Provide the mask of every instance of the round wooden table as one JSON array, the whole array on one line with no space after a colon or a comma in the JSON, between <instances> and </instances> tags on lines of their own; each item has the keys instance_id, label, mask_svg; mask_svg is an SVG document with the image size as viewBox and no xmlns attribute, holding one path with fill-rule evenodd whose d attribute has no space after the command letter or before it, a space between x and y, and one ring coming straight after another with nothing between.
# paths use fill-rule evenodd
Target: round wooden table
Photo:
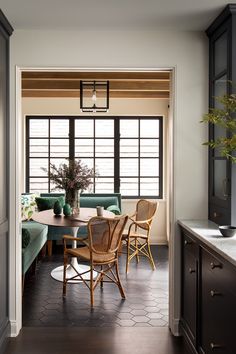
<instances>
[{"instance_id":1,"label":"round wooden table","mask_svg":"<svg viewBox=\"0 0 236 354\"><path fill-rule=\"evenodd\" d=\"M85 226L92 217L97 216L96 208L80 208L80 213L76 217L60 215L55 215L52 209L35 213L33 214L32 219L38 223L47 225L51 226L62 227L70 227L73 233L73 237L77 237L77 233L80 226ZM76 272L74 271L73 267L79 272L77 273L82 273L90 269L90 267L86 265L78 264L76 257L72 257L71 262L72 266L68 264L66 272L68 278L75 276ZM63 282L63 266L60 266L52 270L51 275L55 280ZM115 214L104 209L103 214L104 217L114 218ZM86 280L90 278L90 274L88 273L83 276ZM72 241L73 243L72 247L75 248L77 247L77 241ZM73 283L80 282L80 280L72 280L68 282ZM94 279L97 275L97 273L93 272Z\"/></svg>"}]
</instances>

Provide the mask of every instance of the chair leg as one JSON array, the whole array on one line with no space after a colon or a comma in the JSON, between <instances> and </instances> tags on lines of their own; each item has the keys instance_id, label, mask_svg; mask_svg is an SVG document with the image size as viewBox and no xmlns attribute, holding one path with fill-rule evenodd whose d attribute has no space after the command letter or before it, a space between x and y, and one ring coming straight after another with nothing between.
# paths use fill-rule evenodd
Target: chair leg
<instances>
[{"instance_id":1,"label":"chair leg","mask_svg":"<svg viewBox=\"0 0 236 354\"><path fill-rule=\"evenodd\" d=\"M118 251L118 255L119 257L122 253L122 248L123 244L121 240Z\"/></svg>"},{"instance_id":2,"label":"chair leg","mask_svg":"<svg viewBox=\"0 0 236 354\"><path fill-rule=\"evenodd\" d=\"M135 238L135 249L137 253L136 254L136 262L139 263L139 258L138 249L138 245L137 238Z\"/></svg>"},{"instance_id":3,"label":"chair leg","mask_svg":"<svg viewBox=\"0 0 236 354\"><path fill-rule=\"evenodd\" d=\"M93 280L93 264L91 264L90 275L90 292L91 306L93 309L94 305L94 295Z\"/></svg>"},{"instance_id":4,"label":"chair leg","mask_svg":"<svg viewBox=\"0 0 236 354\"><path fill-rule=\"evenodd\" d=\"M153 270L155 270L156 269L154 261L152 255L150 245L148 240L147 245L149 257L149 260Z\"/></svg>"},{"instance_id":5,"label":"chair leg","mask_svg":"<svg viewBox=\"0 0 236 354\"><path fill-rule=\"evenodd\" d=\"M103 276L101 276L100 285L101 289L103 289ZM101 264L101 271L103 271L103 267Z\"/></svg>"},{"instance_id":6,"label":"chair leg","mask_svg":"<svg viewBox=\"0 0 236 354\"><path fill-rule=\"evenodd\" d=\"M124 290L121 283L119 274L118 261L115 262L115 267L117 279L117 284L122 298L124 299L126 298L125 295Z\"/></svg>"},{"instance_id":7,"label":"chair leg","mask_svg":"<svg viewBox=\"0 0 236 354\"><path fill-rule=\"evenodd\" d=\"M126 246L127 250L126 255L126 274L128 273L129 267L129 261L130 247L130 243L129 238L126 242Z\"/></svg>"},{"instance_id":8,"label":"chair leg","mask_svg":"<svg viewBox=\"0 0 236 354\"><path fill-rule=\"evenodd\" d=\"M47 242L48 256L52 256L52 240L48 240Z\"/></svg>"},{"instance_id":9,"label":"chair leg","mask_svg":"<svg viewBox=\"0 0 236 354\"><path fill-rule=\"evenodd\" d=\"M65 253L64 256L64 260L63 275L63 295L65 298L66 294L66 284L67 286L66 277L66 272L68 260L68 257Z\"/></svg>"}]
</instances>

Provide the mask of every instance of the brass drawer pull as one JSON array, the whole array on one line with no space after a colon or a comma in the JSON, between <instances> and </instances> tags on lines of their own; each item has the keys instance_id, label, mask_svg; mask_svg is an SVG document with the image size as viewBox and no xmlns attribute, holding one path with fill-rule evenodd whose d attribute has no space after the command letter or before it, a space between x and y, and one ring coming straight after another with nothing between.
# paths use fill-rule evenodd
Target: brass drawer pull
<instances>
[{"instance_id":1,"label":"brass drawer pull","mask_svg":"<svg viewBox=\"0 0 236 354\"><path fill-rule=\"evenodd\" d=\"M196 270L191 268L189 268L189 273L191 274L196 272Z\"/></svg>"},{"instance_id":2,"label":"brass drawer pull","mask_svg":"<svg viewBox=\"0 0 236 354\"><path fill-rule=\"evenodd\" d=\"M222 269L222 264L220 263L216 263L212 262L210 263L211 269L218 268Z\"/></svg>"},{"instance_id":3,"label":"brass drawer pull","mask_svg":"<svg viewBox=\"0 0 236 354\"><path fill-rule=\"evenodd\" d=\"M210 294L212 297L217 296L221 296L222 294L222 293L212 290L211 289Z\"/></svg>"},{"instance_id":4,"label":"brass drawer pull","mask_svg":"<svg viewBox=\"0 0 236 354\"><path fill-rule=\"evenodd\" d=\"M225 346L219 345L221 344L210 343L211 350L218 349L220 349L224 347Z\"/></svg>"}]
</instances>

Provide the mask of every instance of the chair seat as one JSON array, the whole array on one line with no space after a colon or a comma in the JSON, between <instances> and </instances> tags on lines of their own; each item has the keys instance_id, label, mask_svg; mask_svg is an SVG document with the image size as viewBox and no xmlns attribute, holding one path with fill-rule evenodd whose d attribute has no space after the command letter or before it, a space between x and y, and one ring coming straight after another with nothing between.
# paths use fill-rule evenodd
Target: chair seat
<instances>
[{"instance_id":1,"label":"chair seat","mask_svg":"<svg viewBox=\"0 0 236 354\"><path fill-rule=\"evenodd\" d=\"M140 238L147 239L148 237L147 235L137 232L131 231L130 233L130 237L133 238ZM128 238L128 230L125 230L123 231L122 240L124 240Z\"/></svg>"},{"instance_id":2,"label":"chair seat","mask_svg":"<svg viewBox=\"0 0 236 354\"><path fill-rule=\"evenodd\" d=\"M90 259L90 251L88 247L86 246L84 247L83 247L72 249L68 249L67 248L66 253L76 257L80 257L84 259L89 261ZM105 253L107 254L98 254L93 253L93 262L99 264L113 262L115 259L115 254L111 253L113 254Z\"/></svg>"}]
</instances>

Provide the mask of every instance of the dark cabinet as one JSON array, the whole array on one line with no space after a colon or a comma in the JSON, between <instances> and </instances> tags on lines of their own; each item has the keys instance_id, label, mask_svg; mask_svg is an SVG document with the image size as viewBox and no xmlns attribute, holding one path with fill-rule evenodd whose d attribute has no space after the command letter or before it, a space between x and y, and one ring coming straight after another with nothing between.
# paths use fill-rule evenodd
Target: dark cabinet
<instances>
[{"instance_id":1,"label":"dark cabinet","mask_svg":"<svg viewBox=\"0 0 236 354\"><path fill-rule=\"evenodd\" d=\"M198 265L197 246L195 241L187 234L183 232L182 239L182 270L183 268L182 277L182 309L181 314L182 320L182 325L186 334L189 338L191 343L193 343L195 347L197 343L196 333L197 331L197 285Z\"/></svg>"},{"instance_id":2,"label":"dark cabinet","mask_svg":"<svg viewBox=\"0 0 236 354\"><path fill-rule=\"evenodd\" d=\"M236 318L236 268L221 256L207 246L193 234L183 228L181 229L182 239L182 272L181 317L180 326L184 336L190 346L193 353L206 354L214 353L221 354L236 354L235 324Z\"/></svg>"},{"instance_id":3,"label":"dark cabinet","mask_svg":"<svg viewBox=\"0 0 236 354\"><path fill-rule=\"evenodd\" d=\"M8 272L9 274L8 265L8 199L9 195L8 190L8 145L9 141L8 136L9 132L8 125L9 119L8 114L9 94L8 90L9 86L9 80L8 76L9 70L9 37L13 30L0 10L0 351L5 338L8 333L9 322L8 313Z\"/></svg>"},{"instance_id":4,"label":"dark cabinet","mask_svg":"<svg viewBox=\"0 0 236 354\"><path fill-rule=\"evenodd\" d=\"M221 108L221 107L216 97L231 93L235 91L236 75L236 4L230 4L224 10L215 20L207 30L206 32L209 38L209 108ZM209 219L219 224L234 224L236 221L236 211L234 205L236 198L236 194L231 184L236 183L236 171L232 167L230 161L220 155L219 149L209 149ZM223 128L209 125L209 140L213 140L223 136L227 137L229 133Z\"/></svg>"},{"instance_id":5,"label":"dark cabinet","mask_svg":"<svg viewBox=\"0 0 236 354\"><path fill-rule=\"evenodd\" d=\"M235 327L236 309L235 305L236 299L236 287L233 281L236 277L236 272L233 268L226 266L225 262L221 261L206 250L202 249L201 254L202 259L201 264L201 290L200 294L201 304L201 311L200 316L201 320L200 335L200 346L202 353L209 354L214 352L231 354L236 353Z\"/></svg>"}]
</instances>

